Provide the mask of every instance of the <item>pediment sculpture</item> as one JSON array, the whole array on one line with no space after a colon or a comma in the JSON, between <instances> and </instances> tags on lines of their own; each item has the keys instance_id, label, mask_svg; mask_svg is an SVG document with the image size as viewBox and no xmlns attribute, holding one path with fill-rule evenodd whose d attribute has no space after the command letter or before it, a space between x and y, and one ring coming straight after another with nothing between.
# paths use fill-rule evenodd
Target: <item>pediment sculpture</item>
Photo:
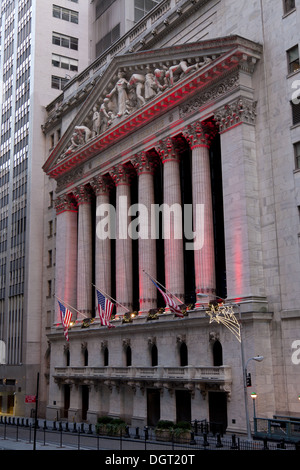
<instances>
[{"instance_id":1,"label":"pediment sculpture","mask_svg":"<svg viewBox=\"0 0 300 470\"><path fill-rule=\"evenodd\" d=\"M75 126L71 137L65 149L57 161L57 163L72 154L80 147L85 144L90 140L103 133L108 129L118 124L125 117L135 112L167 89L171 87L191 72L199 70L211 62L213 58L207 56L188 60L178 60L170 66L163 64L160 68L154 67L146 66L139 70L132 71L130 74L120 69L113 87L108 92L103 92L98 101L93 106L92 112L84 121L83 125Z\"/></svg>"}]
</instances>

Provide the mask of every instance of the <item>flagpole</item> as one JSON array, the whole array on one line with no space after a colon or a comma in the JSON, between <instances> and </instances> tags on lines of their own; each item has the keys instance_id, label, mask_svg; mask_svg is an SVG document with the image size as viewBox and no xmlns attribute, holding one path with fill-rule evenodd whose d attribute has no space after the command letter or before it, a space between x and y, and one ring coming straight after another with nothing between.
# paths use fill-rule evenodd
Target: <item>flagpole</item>
<instances>
[{"instance_id":1,"label":"flagpole","mask_svg":"<svg viewBox=\"0 0 300 470\"><path fill-rule=\"evenodd\" d=\"M177 300L183 305L186 306L186 304L181 300L174 295L174 294L167 290L165 286L164 286L152 276L144 270L142 271L147 275L154 281L162 287L164 288L167 293L168 293Z\"/></svg>"},{"instance_id":2,"label":"flagpole","mask_svg":"<svg viewBox=\"0 0 300 470\"><path fill-rule=\"evenodd\" d=\"M109 298L112 302L118 304L121 308L125 309L129 312L131 311L126 307L120 303L115 299L110 296L110 295L106 293L102 290L98 288L95 284L92 283L93 286L100 292L105 296Z\"/></svg>"},{"instance_id":3,"label":"flagpole","mask_svg":"<svg viewBox=\"0 0 300 470\"><path fill-rule=\"evenodd\" d=\"M63 303L68 307L73 310L77 313L85 318L90 318L86 316L76 309L61 299L59 298L54 294L54 295L57 299L58 300Z\"/></svg>"}]
</instances>

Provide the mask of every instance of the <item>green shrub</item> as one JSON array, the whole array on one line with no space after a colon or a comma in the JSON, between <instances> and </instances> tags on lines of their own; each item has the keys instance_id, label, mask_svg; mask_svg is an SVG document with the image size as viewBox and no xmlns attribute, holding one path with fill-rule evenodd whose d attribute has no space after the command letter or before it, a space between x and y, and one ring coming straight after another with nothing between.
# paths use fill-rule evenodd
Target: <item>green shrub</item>
<instances>
[{"instance_id":1,"label":"green shrub","mask_svg":"<svg viewBox=\"0 0 300 470\"><path fill-rule=\"evenodd\" d=\"M191 424L189 422L185 421L181 421L177 423L176 423L174 427L177 428L183 429L186 430L191 430Z\"/></svg>"},{"instance_id":2,"label":"green shrub","mask_svg":"<svg viewBox=\"0 0 300 470\"><path fill-rule=\"evenodd\" d=\"M169 429L174 427L174 422L169 420L160 420L157 424L156 428L159 429Z\"/></svg>"}]
</instances>

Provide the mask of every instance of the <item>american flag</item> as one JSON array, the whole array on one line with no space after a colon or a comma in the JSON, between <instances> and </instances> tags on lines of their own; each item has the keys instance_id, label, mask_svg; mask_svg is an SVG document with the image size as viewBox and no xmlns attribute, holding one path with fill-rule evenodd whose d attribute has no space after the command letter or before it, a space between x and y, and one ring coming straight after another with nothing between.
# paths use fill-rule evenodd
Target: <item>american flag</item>
<instances>
[{"instance_id":1,"label":"american flag","mask_svg":"<svg viewBox=\"0 0 300 470\"><path fill-rule=\"evenodd\" d=\"M60 309L61 319L62 324L64 329L64 334L66 338L67 341L69 341L68 330L71 320L72 316L72 312L67 308L59 301L58 301Z\"/></svg>"},{"instance_id":2,"label":"american flag","mask_svg":"<svg viewBox=\"0 0 300 470\"><path fill-rule=\"evenodd\" d=\"M100 292L97 290L98 309L101 322L102 326L107 326L110 328L116 327L110 323L110 320L114 306L115 305Z\"/></svg>"},{"instance_id":3,"label":"american flag","mask_svg":"<svg viewBox=\"0 0 300 470\"><path fill-rule=\"evenodd\" d=\"M151 279L154 284L161 293L167 306L169 306L170 310L175 313L176 316L180 317L184 317L184 316L179 307L170 296L165 293L156 283L156 282Z\"/></svg>"}]
</instances>

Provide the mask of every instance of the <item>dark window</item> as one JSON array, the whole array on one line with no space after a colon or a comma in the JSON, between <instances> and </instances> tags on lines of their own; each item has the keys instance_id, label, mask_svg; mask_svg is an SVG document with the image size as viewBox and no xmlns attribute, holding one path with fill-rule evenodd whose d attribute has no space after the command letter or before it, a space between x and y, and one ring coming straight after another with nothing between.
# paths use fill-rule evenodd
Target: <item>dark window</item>
<instances>
[{"instance_id":1,"label":"dark window","mask_svg":"<svg viewBox=\"0 0 300 470\"><path fill-rule=\"evenodd\" d=\"M132 365L132 356L131 347L129 346L127 346L126 351L126 366L128 367Z\"/></svg>"},{"instance_id":2,"label":"dark window","mask_svg":"<svg viewBox=\"0 0 300 470\"><path fill-rule=\"evenodd\" d=\"M298 71L300 67L299 54L299 49L297 44L296 46L295 46L287 51L288 69L288 73L292 73Z\"/></svg>"},{"instance_id":3,"label":"dark window","mask_svg":"<svg viewBox=\"0 0 300 470\"><path fill-rule=\"evenodd\" d=\"M84 366L88 366L88 351L86 348L84 351Z\"/></svg>"},{"instance_id":4,"label":"dark window","mask_svg":"<svg viewBox=\"0 0 300 470\"><path fill-rule=\"evenodd\" d=\"M98 0L96 6L96 19L100 17L115 1L116 0Z\"/></svg>"},{"instance_id":5,"label":"dark window","mask_svg":"<svg viewBox=\"0 0 300 470\"><path fill-rule=\"evenodd\" d=\"M68 81L68 80L69 79L55 76L52 76L51 79L51 87L55 89L62 90Z\"/></svg>"},{"instance_id":6,"label":"dark window","mask_svg":"<svg viewBox=\"0 0 300 470\"><path fill-rule=\"evenodd\" d=\"M151 355L152 365L153 367L158 365L158 352L157 347L154 343L151 349Z\"/></svg>"},{"instance_id":7,"label":"dark window","mask_svg":"<svg viewBox=\"0 0 300 470\"><path fill-rule=\"evenodd\" d=\"M98 56L102 53L107 49L115 42L120 38L120 24L117 24L114 28L101 39L96 45L96 55Z\"/></svg>"},{"instance_id":8,"label":"dark window","mask_svg":"<svg viewBox=\"0 0 300 470\"><path fill-rule=\"evenodd\" d=\"M298 142L294 144L295 160L295 167L296 169L300 169L300 142Z\"/></svg>"},{"instance_id":9,"label":"dark window","mask_svg":"<svg viewBox=\"0 0 300 470\"><path fill-rule=\"evenodd\" d=\"M188 364L188 352L186 343L183 342L180 347L180 366L187 366Z\"/></svg>"},{"instance_id":10,"label":"dark window","mask_svg":"<svg viewBox=\"0 0 300 470\"><path fill-rule=\"evenodd\" d=\"M104 355L104 366L108 366L109 364L109 352L107 347L106 346L103 353Z\"/></svg>"},{"instance_id":11,"label":"dark window","mask_svg":"<svg viewBox=\"0 0 300 470\"><path fill-rule=\"evenodd\" d=\"M300 96L297 101L296 103L296 100L291 102L292 110L292 115L293 125L299 124L300 122ZM298 102L299 100L299 104Z\"/></svg>"},{"instance_id":12,"label":"dark window","mask_svg":"<svg viewBox=\"0 0 300 470\"><path fill-rule=\"evenodd\" d=\"M223 360L222 349L221 343L219 341L215 341L214 345L213 346L213 364L215 367L224 365L223 364Z\"/></svg>"},{"instance_id":13,"label":"dark window","mask_svg":"<svg viewBox=\"0 0 300 470\"><path fill-rule=\"evenodd\" d=\"M144 17L146 13L147 13L158 4L162 0L135 0L134 5L134 21L137 22Z\"/></svg>"},{"instance_id":14,"label":"dark window","mask_svg":"<svg viewBox=\"0 0 300 470\"><path fill-rule=\"evenodd\" d=\"M295 9L295 0L283 0L283 4L284 14L286 14Z\"/></svg>"}]
</instances>

